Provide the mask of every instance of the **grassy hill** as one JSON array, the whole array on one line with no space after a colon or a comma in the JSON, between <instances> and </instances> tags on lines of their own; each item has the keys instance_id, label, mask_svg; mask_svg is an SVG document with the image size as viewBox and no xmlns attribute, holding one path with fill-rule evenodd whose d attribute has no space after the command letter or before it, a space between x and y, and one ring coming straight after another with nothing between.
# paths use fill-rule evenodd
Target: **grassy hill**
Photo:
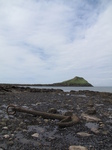
<instances>
[{"instance_id":1,"label":"grassy hill","mask_svg":"<svg viewBox=\"0 0 112 150\"><path fill-rule=\"evenodd\" d=\"M54 83L53 85L62 86L92 86L90 83L83 78L81 77L76 77L78 76L75 77L72 79L58 83Z\"/></svg>"}]
</instances>

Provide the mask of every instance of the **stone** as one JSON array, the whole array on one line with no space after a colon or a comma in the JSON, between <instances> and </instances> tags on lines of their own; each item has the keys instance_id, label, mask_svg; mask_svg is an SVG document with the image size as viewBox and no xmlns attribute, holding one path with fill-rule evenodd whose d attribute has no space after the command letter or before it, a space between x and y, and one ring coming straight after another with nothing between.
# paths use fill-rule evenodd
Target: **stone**
<instances>
[{"instance_id":1,"label":"stone","mask_svg":"<svg viewBox=\"0 0 112 150\"><path fill-rule=\"evenodd\" d=\"M50 121L48 119L44 119L44 122L47 123Z\"/></svg>"},{"instance_id":2,"label":"stone","mask_svg":"<svg viewBox=\"0 0 112 150\"><path fill-rule=\"evenodd\" d=\"M98 118L97 117L88 115L84 113L81 114L82 119L86 120L87 121L94 122L98 122L102 120Z\"/></svg>"},{"instance_id":3,"label":"stone","mask_svg":"<svg viewBox=\"0 0 112 150\"><path fill-rule=\"evenodd\" d=\"M90 107L93 107L94 105L94 103L90 100L87 105Z\"/></svg>"},{"instance_id":4,"label":"stone","mask_svg":"<svg viewBox=\"0 0 112 150\"><path fill-rule=\"evenodd\" d=\"M102 123L101 125L100 123L100 128L104 128L105 125Z\"/></svg>"},{"instance_id":5,"label":"stone","mask_svg":"<svg viewBox=\"0 0 112 150\"><path fill-rule=\"evenodd\" d=\"M9 138L10 136L7 134L3 136L5 139Z\"/></svg>"},{"instance_id":6,"label":"stone","mask_svg":"<svg viewBox=\"0 0 112 150\"><path fill-rule=\"evenodd\" d=\"M96 111L94 107L92 108L87 108L87 109L86 113L90 115L96 114Z\"/></svg>"},{"instance_id":7,"label":"stone","mask_svg":"<svg viewBox=\"0 0 112 150\"><path fill-rule=\"evenodd\" d=\"M11 146L15 143L12 141L8 141L8 143L7 144Z\"/></svg>"},{"instance_id":8,"label":"stone","mask_svg":"<svg viewBox=\"0 0 112 150\"><path fill-rule=\"evenodd\" d=\"M34 137L38 138L39 136L39 134L38 133L34 133L33 135L32 133L32 137Z\"/></svg>"},{"instance_id":9,"label":"stone","mask_svg":"<svg viewBox=\"0 0 112 150\"><path fill-rule=\"evenodd\" d=\"M0 125L5 126L6 124L6 122L2 122L4 121L0 122Z\"/></svg>"},{"instance_id":10,"label":"stone","mask_svg":"<svg viewBox=\"0 0 112 150\"><path fill-rule=\"evenodd\" d=\"M110 125L112 125L112 120L107 120L106 123Z\"/></svg>"},{"instance_id":11,"label":"stone","mask_svg":"<svg viewBox=\"0 0 112 150\"><path fill-rule=\"evenodd\" d=\"M91 128L91 131L96 134L100 133L100 131L96 128Z\"/></svg>"},{"instance_id":12,"label":"stone","mask_svg":"<svg viewBox=\"0 0 112 150\"><path fill-rule=\"evenodd\" d=\"M72 116L72 121L74 121L76 123L80 122L80 120L78 116L74 114Z\"/></svg>"},{"instance_id":13,"label":"stone","mask_svg":"<svg viewBox=\"0 0 112 150\"><path fill-rule=\"evenodd\" d=\"M87 150L87 148L83 146L78 146L72 145L74 146L70 146L69 149L70 150Z\"/></svg>"},{"instance_id":14,"label":"stone","mask_svg":"<svg viewBox=\"0 0 112 150\"><path fill-rule=\"evenodd\" d=\"M102 134L106 135L110 132L107 131L102 131Z\"/></svg>"},{"instance_id":15,"label":"stone","mask_svg":"<svg viewBox=\"0 0 112 150\"><path fill-rule=\"evenodd\" d=\"M8 130L8 127L4 127L1 129L5 130Z\"/></svg>"},{"instance_id":16,"label":"stone","mask_svg":"<svg viewBox=\"0 0 112 150\"><path fill-rule=\"evenodd\" d=\"M84 132L79 132L76 134L83 137L87 137L91 136L91 134Z\"/></svg>"},{"instance_id":17,"label":"stone","mask_svg":"<svg viewBox=\"0 0 112 150\"><path fill-rule=\"evenodd\" d=\"M36 105L41 105L41 102L37 102Z\"/></svg>"},{"instance_id":18,"label":"stone","mask_svg":"<svg viewBox=\"0 0 112 150\"><path fill-rule=\"evenodd\" d=\"M27 130L25 129L21 130L24 132L27 132Z\"/></svg>"}]
</instances>

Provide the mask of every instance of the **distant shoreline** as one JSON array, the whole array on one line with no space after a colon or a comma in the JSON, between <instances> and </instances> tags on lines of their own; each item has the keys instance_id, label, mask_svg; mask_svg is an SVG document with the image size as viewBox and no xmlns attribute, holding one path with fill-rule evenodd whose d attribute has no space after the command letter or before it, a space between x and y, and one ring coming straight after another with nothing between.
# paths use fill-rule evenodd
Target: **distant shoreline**
<instances>
[{"instance_id":1,"label":"distant shoreline","mask_svg":"<svg viewBox=\"0 0 112 150\"><path fill-rule=\"evenodd\" d=\"M66 87L93 87L95 86L85 85L63 85L49 84L16 84L4 83L0 83L0 85L4 86L2 85L13 86L46 86L51 87L49 86L58 87L63 87L61 86Z\"/></svg>"}]
</instances>

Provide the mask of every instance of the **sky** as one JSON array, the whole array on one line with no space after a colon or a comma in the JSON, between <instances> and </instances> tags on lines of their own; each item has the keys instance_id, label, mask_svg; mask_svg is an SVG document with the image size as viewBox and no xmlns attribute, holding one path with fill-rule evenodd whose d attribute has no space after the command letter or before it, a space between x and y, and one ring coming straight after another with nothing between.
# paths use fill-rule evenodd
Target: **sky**
<instances>
[{"instance_id":1,"label":"sky","mask_svg":"<svg viewBox=\"0 0 112 150\"><path fill-rule=\"evenodd\" d=\"M0 0L0 83L14 83L43 84L47 84L59 82L73 78L76 76L82 77L94 86L112 86L112 0L26 0Z\"/></svg>"}]
</instances>

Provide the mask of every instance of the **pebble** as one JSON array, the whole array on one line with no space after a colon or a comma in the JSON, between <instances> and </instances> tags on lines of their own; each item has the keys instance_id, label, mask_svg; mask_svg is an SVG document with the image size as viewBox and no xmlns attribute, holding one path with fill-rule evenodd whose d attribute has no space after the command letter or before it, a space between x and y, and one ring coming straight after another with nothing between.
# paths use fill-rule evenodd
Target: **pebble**
<instances>
[{"instance_id":1,"label":"pebble","mask_svg":"<svg viewBox=\"0 0 112 150\"><path fill-rule=\"evenodd\" d=\"M36 105L41 105L41 102L37 102Z\"/></svg>"},{"instance_id":2,"label":"pebble","mask_svg":"<svg viewBox=\"0 0 112 150\"><path fill-rule=\"evenodd\" d=\"M32 133L32 137L34 137L38 138L39 136L39 134L38 133L34 133L33 135Z\"/></svg>"},{"instance_id":3,"label":"pebble","mask_svg":"<svg viewBox=\"0 0 112 150\"><path fill-rule=\"evenodd\" d=\"M106 124L112 125L112 120L109 120L105 122L108 123Z\"/></svg>"},{"instance_id":4,"label":"pebble","mask_svg":"<svg viewBox=\"0 0 112 150\"><path fill-rule=\"evenodd\" d=\"M78 132L77 135L79 135L83 137L87 137L91 136L91 134L84 132Z\"/></svg>"},{"instance_id":5,"label":"pebble","mask_svg":"<svg viewBox=\"0 0 112 150\"><path fill-rule=\"evenodd\" d=\"M1 129L5 130L8 130L8 127L4 127Z\"/></svg>"},{"instance_id":6,"label":"pebble","mask_svg":"<svg viewBox=\"0 0 112 150\"><path fill-rule=\"evenodd\" d=\"M105 125L103 124L98 125L101 127L99 128L104 128Z\"/></svg>"},{"instance_id":7,"label":"pebble","mask_svg":"<svg viewBox=\"0 0 112 150\"><path fill-rule=\"evenodd\" d=\"M1 125L5 126L6 124L6 122L2 122L4 121L0 122L0 126Z\"/></svg>"},{"instance_id":8,"label":"pebble","mask_svg":"<svg viewBox=\"0 0 112 150\"><path fill-rule=\"evenodd\" d=\"M69 150L87 150L87 148L83 146L73 146L75 145L71 146L70 145Z\"/></svg>"},{"instance_id":9,"label":"pebble","mask_svg":"<svg viewBox=\"0 0 112 150\"><path fill-rule=\"evenodd\" d=\"M91 128L91 131L96 134L98 134L100 131L96 128Z\"/></svg>"},{"instance_id":10,"label":"pebble","mask_svg":"<svg viewBox=\"0 0 112 150\"><path fill-rule=\"evenodd\" d=\"M8 141L8 143L7 144L11 146L12 145L15 143L12 141Z\"/></svg>"},{"instance_id":11,"label":"pebble","mask_svg":"<svg viewBox=\"0 0 112 150\"><path fill-rule=\"evenodd\" d=\"M87 112L86 113L90 115L96 114L96 111L94 107L92 108L87 108Z\"/></svg>"},{"instance_id":12,"label":"pebble","mask_svg":"<svg viewBox=\"0 0 112 150\"><path fill-rule=\"evenodd\" d=\"M90 107L93 107L94 105L94 103L90 100L87 105Z\"/></svg>"},{"instance_id":13,"label":"pebble","mask_svg":"<svg viewBox=\"0 0 112 150\"><path fill-rule=\"evenodd\" d=\"M24 132L27 132L27 130L25 129L21 130Z\"/></svg>"},{"instance_id":14,"label":"pebble","mask_svg":"<svg viewBox=\"0 0 112 150\"><path fill-rule=\"evenodd\" d=\"M102 131L102 134L107 135L108 133L108 131Z\"/></svg>"},{"instance_id":15,"label":"pebble","mask_svg":"<svg viewBox=\"0 0 112 150\"><path fill-rule=\"evenodd\" d=\"M14 137L14 134L11 134L11 137Z\"/></svg>"},{"instance_id":16,"label":"pebble","mask_svg":"<svg viewBox=\"0 0 112 150\"><path fill-rule=\"evenodd\" d=\"M90 122L94 121L97 122L102 120L94 116L91 116L83 113L82 112L81 117L87 121L91 121Z\"/></svg>"},{"instance_id":17,"label":"pebble","mask_svg":"<svg viewBox=\"0 0 112 150\"><path fill-rule=\"evenodd\" d=\"M11 137L7 134L3 136L3 137L7 139L7 138Z\"/></svg>"},{"instance_id":18,"label":"pebble","mask_svg":"<svg viewBox=\"0 0 112 150\"><path fill-rule=\"evenodd\" d=\"M44 122L47 123L50 121L48 119L44 119Z\"/></svg>"}]
</instances>

